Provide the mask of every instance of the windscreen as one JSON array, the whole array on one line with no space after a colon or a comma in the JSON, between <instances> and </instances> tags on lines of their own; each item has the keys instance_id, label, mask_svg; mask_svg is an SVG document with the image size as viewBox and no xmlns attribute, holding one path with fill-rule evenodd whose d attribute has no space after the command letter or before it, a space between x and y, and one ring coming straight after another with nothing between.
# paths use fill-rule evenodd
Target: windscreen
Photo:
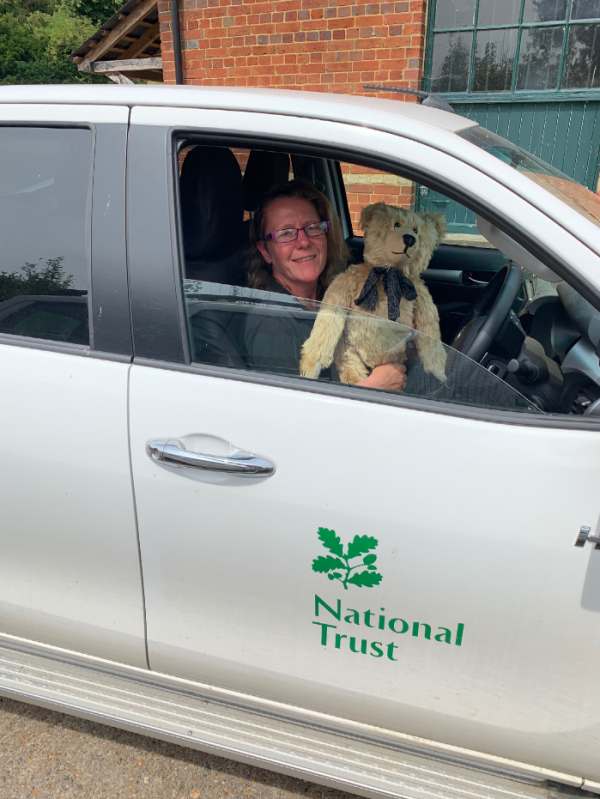
<instances>
[{"instance_id":1,"label":"windscreen","mask_svg":"<svg viewBox=\"0 0 600 799\"><path fill-rule=\"evenodd\" d=\"M589 189L573 180L552 166L497 134L477 126L461 131L458 135L518 170L553 194L562 201L573 207L600 228L600 196Z\"/></svg>"}]
</instances>

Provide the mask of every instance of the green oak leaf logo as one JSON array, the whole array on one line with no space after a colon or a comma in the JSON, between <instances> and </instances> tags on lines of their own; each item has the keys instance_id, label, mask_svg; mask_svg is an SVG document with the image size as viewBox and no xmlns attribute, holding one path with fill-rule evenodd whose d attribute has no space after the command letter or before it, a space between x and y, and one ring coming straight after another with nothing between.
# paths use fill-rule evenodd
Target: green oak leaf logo
<instances>
[{"instance_id":1,"label":"green oak leaf logo","mask_svg":"<svg viewBox=\"0 0 600 799\"><path fill-rule=\"evenodd\" d=\"M378 546L378 540L372 536L364 535L357 535L345 546L334 530L321 527L318 530L318 536L324 548L332 554L317 556L312 563L312 568L314 572L326 574L330 581L340 581L346 591L349 585L361 588L366 587L371 588L380 584L383 578L377 570L377 555L371 552Z\"/></svg>"}]
</instances>

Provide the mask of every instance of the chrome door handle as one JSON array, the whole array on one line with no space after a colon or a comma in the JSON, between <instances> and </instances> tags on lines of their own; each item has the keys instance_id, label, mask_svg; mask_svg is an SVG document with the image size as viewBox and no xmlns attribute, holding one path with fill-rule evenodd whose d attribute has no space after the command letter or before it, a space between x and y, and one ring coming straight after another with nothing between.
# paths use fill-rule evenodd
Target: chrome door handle
<instances>
[{"instance_id":1,"label":"chrome door handle","mask_svg":"<svg viewBox=\"0 0 600 799\"><path fill-rule=\"evenodd\" d=\"M273 475L275 471L274 463L248 452L238 451L228 456L221 456L204 453L197 453L184 449L177 444L162 440L155 440L147 443L146 448L148 455L155 461L189 466L210 471L224 472L247 477L261 477Z\"/></svg>"}]
</instances>

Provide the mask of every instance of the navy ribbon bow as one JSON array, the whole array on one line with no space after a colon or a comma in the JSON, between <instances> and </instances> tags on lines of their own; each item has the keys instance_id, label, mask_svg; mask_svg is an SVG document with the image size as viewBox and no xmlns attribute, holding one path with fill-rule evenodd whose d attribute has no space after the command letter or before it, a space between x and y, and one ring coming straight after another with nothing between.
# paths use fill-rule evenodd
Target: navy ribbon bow
<instances>
[{"instance_id":1,"label":"navy ribbon bow","mask_svg":"<svg viewBox=\"0 0 600 799\"><path fill-rule=\"evenodd\" d=\"M388 319L394 321L398 319L400 299L403 297L410 301L415 300L417 296L414 284L397 269L392 267L381 266L372 268L364 284L359 297L355 300L355 304L363 306L367 311L372 311L376 308L378 299L377 290L377 284L382 276L384 289L388 302Z\"/></svg>"}]
</instances>

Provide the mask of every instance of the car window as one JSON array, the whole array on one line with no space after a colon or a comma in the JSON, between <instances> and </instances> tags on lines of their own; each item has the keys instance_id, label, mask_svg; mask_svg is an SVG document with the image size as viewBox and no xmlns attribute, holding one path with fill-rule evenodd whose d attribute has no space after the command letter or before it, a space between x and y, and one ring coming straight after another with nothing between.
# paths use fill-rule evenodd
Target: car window
<instances>
[{"instance_id":1,"label":"car window","mask_svg":"<svg viewBox=\"0 0 600 799\"><path fill-rule=\"evenodd\" d=\"M326 313L331 307L318 302L302 303L291 297L269 291L184 279L184 292L189 333L194 361L203 363L293 377L300 376L302 346L309 338L319 312ZM389 341L390 358L397 357L408 364L407 383L403 390L404 395L479 407L540 413L540 408L491 372L459 352L443 345L447 377L443 383L424 369L418 355L417 342L426 337L414 329L386 319L375 319L368 322L377 328L378 336ZM340 384L340 374L334 361L322 369L314 379L331 384ZM365 323L364 317L344 308L347 322ZM333 312L341 312L336 305Z\"/></svg>"},{"instance_id":2,"label":"car window","mask_svg":"<svg viewBox=\"0 0 600 799\"><path fill-rule=\"evenodd\" d=\"M576 347L594 353L600 343L587 336L555 285L532 275L469 225L459 223L473 212L433 186L417 183L406 176L353 163L340 163L343 196L342 213L348 212L345 229L354 231L344 242L332 206L324 210L296 196L292 217L273 215L274 206L260 217L261 200L272 189L271 179L277 172L280 182L301 173L313 177L309 190L327 186L327 159L295 153L244 150L237 147L195 145L180 168L181 273L192 362L264 375L282 375L308 381L397 392L414 397L481 408L553 413L587 412L600 398L600 367L593 373L560 368ZM309 266L323 248L337 257L324 261L313 296L303 295L288 281L300 263ZM398 231L400 245L388 257L376 242L382 228ZM382 365L406 369L405 384L381 383ZM253 182L248 180L248 166L254 160L261 165ZM339 208L340 186L332 194ZM388 272L403 276L388 282ZM312 357L313 367L306 369L302 364Z\"/></svg>"},{"instance_id":3,"label":"car window","mask_svg":"<svg viewBox=\"0 0 600 799\"><path fill-rule=\"evenodd\" d=\"M0 255L0 333L85 345L89 343L87 296L90 282L89 231L92 144L90 131L81 129L18 127L0 127L0 237L2 244Z\"/></svg>"},{"instance_id":4,"label":"car window","mask_svg":"<svg viewBox=\"0 0 600 799\"><path fill-rule=\"evenodd\" d=\"M360 223L360 215L363 208L371 203L378 202L385 202L393 205L408 206L414 205L416 185L412 180L392 173L357 164L341 163L341 170L351 221L352 230L355 235L362 236L363 232Z\"/></svg>"}]
</instances>

